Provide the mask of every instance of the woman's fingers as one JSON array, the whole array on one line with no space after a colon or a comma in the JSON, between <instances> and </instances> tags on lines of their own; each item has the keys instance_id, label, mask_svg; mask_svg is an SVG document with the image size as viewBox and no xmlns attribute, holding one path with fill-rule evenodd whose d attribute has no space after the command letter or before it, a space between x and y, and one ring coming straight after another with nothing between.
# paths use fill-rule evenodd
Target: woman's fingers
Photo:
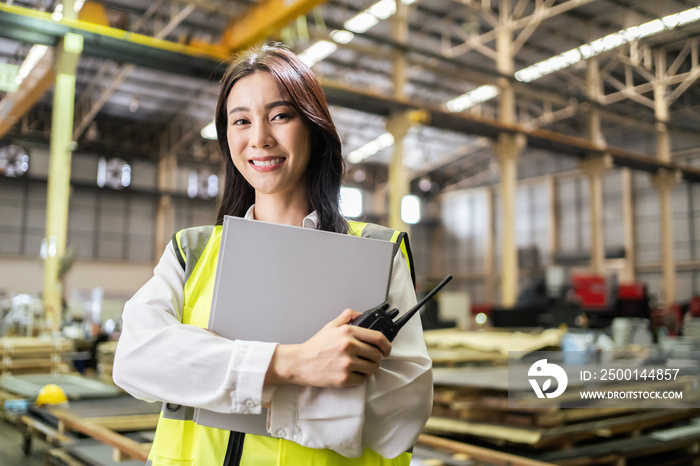
<instances>
[{"instance_id":1,"label":"woman's fingers","mask_svg":"<svg viewBox=\"0 0 700 466\"><path fill-rule=\"evenodd\" d=\"M359 341L355 351L357 356L362 359L379 365L382 357L382 353L376 346L372 345Z\"/></svg>"},{"instance_id":2,"label":"woman's fingers","mask_svg":"<svg viewBox=\"0 0 700 466\"><path fill-rule=\"evenodd\" d=\"M349 326L353 335L357 340L377 348L384 357L389 357L391 350L391 344L387 338L381 332L360 327L353 326Z\"/></svg>"},{"instance_id":3,"label":"woman's fingers","mask_svg":"<svg viewBox=\"0 0 700 466\"><path fill-rule=\"evenodd\" d=\"M388 356L391 350L391 344L381 332L350 325L360 314L348 308L310 339L299 345L279 345L275 351L266 375L265 384L292 383L304 385L341 387L363 383L366 378L376 374L383 356Z\"/></svg>"}]
</instances>

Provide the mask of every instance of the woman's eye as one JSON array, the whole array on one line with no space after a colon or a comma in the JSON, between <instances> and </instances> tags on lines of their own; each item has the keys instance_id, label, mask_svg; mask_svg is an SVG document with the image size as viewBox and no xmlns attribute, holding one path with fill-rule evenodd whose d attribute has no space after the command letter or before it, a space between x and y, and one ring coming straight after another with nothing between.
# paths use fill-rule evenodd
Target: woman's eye
<instances>
[{"instance_id":1,"label":"woman's eye","mask_svg":"<svg viewBox=\"0 0 700 466\"><path fill-rule=\"evenodd\" d=\"M286 113L282 113L275 115L273 118L273 120L280 120L289 119L293 118L293 115Z\"/></svg>"},{"instance_id":2,"label":"woman's eye","mask_svg":"<svg viewBox=\"0 0 700 466\"><path fill-rule=\"evenodd\" d=\"M237 119L232 122L232 125L243 125L248 123L248 120L244 119Z\"/></svg>"}]
</instances>

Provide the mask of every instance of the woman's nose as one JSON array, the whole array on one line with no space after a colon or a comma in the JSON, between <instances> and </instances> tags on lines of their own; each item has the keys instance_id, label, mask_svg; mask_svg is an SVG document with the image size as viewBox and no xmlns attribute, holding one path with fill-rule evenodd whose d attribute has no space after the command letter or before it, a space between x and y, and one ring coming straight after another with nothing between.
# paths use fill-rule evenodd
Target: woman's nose
<instances>
[{"instance_id":1,"label":"woman's nose","mask_svg":"<svg viewBox=\"0 0 700 466\"><path fill-rule=\"evenodd\" d=\"M260 149L263 148L268 148L274 146L275 142L274 138L270 130L269 126L265 123L258 123L253 125L251 137L250 142L251 147Z\"/></svg>"}]
</instances>

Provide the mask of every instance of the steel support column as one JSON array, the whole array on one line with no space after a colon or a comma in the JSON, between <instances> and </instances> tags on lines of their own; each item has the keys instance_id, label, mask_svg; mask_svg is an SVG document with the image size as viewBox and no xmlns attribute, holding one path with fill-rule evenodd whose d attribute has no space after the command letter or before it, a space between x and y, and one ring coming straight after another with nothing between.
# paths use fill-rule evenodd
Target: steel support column
<instances>
[{"instance_id":1,"label":"steel support column","mask_svg":"<svg viewBox=\"0 0 700 466\"><path fill-rule=\"evenodd\" d=\"M666 308L675 302L675 263L673 239L673 219L671 207L671 194L674 186L678 180L677 173L665 170L660 170L651 178L659 194L661 236L664 294L664 301ZM656 66L657 76L653 84L654 96L654 110L657 121L656 125L657 143L657 157L662 161L667 162L671 161L671 150L667 124L669 117L669 102L667 96L668 87L666 83L666 59L665 52L659 51L656 55Z\"/></svg>"},{"instance_id":2,"label":"steel support column","mask_svg":"<svg viewBox=\"0 0 700 466\"><path fill-rule=\"evenodd\" d=\"M603 275L605 258L602 218L602 206L603 202L602 185L602 177L608 167L612 165L608 156L592 155L581 161L581 168L588 178L589 188L590 238L590 250L591 258L590 265L591 273L595 275ZM592 58L586 61L586 89L587 95L593 102L598 103L601 97L601 82L598 59ZM606 145L602 131L599 110L596 104L591 104L588 109L587 120L589 141L597 145Z\"/></svg>"},{"instance_id":3,"label":"steel support column","mask_svg":"<svg viewBox=\"0 0 700 466\"><path fill-rule=\"evenodd\" d=\"M518 281L519 277L517 249L517 244L515 238L516 227L515 222L515 205L517 182L517 165L520 153L524 146L525 138L518 135L503 133L498 136L494 146L500 169L501 223L502 227L501 236L502 254L501 277L501 303L506 308L515 306L518 293Z\"/></svg>"},{"instance_id":4,"label":"steel support column","mask_svg":"<svg viewBox=\"0 0 700 466\"><path fill-rule=\"evenodd\" d=\"M70 174L73 142L72 133L75 93L76 71L84 40L80 35L69 33L56 45L56 81L54 95L51 133L49 177L47 191L47 210L45 239L46 249L46 257L44 261L44 277L43 298L44 310L52 331L56 332L60 329L63 291L59 275L61 260L64 256L66 248L70 186ZM64 2L64 8L72 11L73 1Z\"/></svg>"},{"instance_id":5,"label":"steel support column","mask_svg":"<svg viewBox=\"0 0 700 466\"><path fill-rule=\"evenodd\" d=\"M633 184L631 171L628 167L621 170L622 184L622 193L624 233L625 265L620 276L621 280L631 282L635 282L635 246L634 223L633 200Z\"/></svg>"},{"instance_id":6,"label":"steel support column","mask_svg":"<svg viewBox=\"0 0 700 466\"><path fill-rule=\"evenodd\" d=\"M678 179L675 173L664 170L660 170L653 178L653 182L659 193L663 272L664 294L664 302L667 307L674 303L675 297L675 262L673 242L673 220L671 208L671 192ZM657 157L662 161L671 162L671 147L667 124L669 117L669 101L667 97L668 86L665 81L666 75L666 56L664 51L658 51L656 57L656 66L657 76L653 84L654 96L654 110L657 121L656 125L657 143Z\"/></svg>"},{"instance_id":7,"label":"steel support column","mask_svg":"<svg viewBox=\"0 0 700 466\"><path fill-rule=\"evenodd\" d=\"M523 136L508 132L501 132L497 137L494 147L500 168L502 231L501 302L504 307L513 307L516 303L518 292L518 268L517 245L515 239L515 195L517 184L517 166L519 155L524 146L525 140ZM512 29L505 26L509 23L512 9L510 0L504 0L501 5L499 24L496 37L497 55L497 69L502 75L511 76L514 72ZM499 122L510 124L515 123L515 92L509 79L503 77L498 79L498 85L500 89L499 112Z\"/></svg>"},{"instance_id":8,"label":"steel support column","mask_svg":"<svg viewBox=\"0 0 700 466\"><path fill-rule=\"evenodd\" d=\"M168 147L164 141L161 145L162 151L158 166L158 188L161 193L157 207L154 239L155 241L154 250L158 254L167 244L171 236L175 231L175 210L171 194L175 189L177 181L177 166L178 166L176 153L172 152L167 152L163 148ZM161 139L165 139L164 135Z\"/></svg>"},{"instance_id":9,"label":"steel support column","mask_svg":"<svg viewBox=\"0 0 700 466\"><path fill-rule=\"evenodd\" d=\"M659 194L661 236L664 301L666 308L675 302L675 263L673 237L673 217L671 207L671 197L673 188L678 182L677 173L664 170L660 170L657 174L652 177L653 183Z\"/></svg>"},{"instance_id":10,"label":"steel support column","mask_svg":"<svg viewBox=\"0 0 700 466\"><path fill-rule=\"evenodd\" d=\"M403 221L401 217L401 204L403 196L410 193L410 182L403 161L404 146L403 141L411 125L409 111L401 110L391 114L387 121L387 129L394 138L393 152L389 168L389 212L388 219L389 227L402 231L408 231L409 227ZM401 51L394 51L392 62L392 75L395 99L401 99L405 98L405 88L407 80L407 64L405 53ZM408 38L408 7L400 0L395 0L397 11L391 20L392 30L392 38L399 43L406 43Z\"/></svg>"},{"instance_id":11,"label":"steel support column","mask_svg":"<svg viewBox=\"0 0 700 466\"><path fill-rule=\"evenodd\" d=\"M550 257L553 257L555 253L559 251L559 239L558 235L559 229L559 225L557 211L557 194L558 196L557 181L553 175L547 175L546 181L548 196L549 238L550 248Z\"/></svg>"},{"instance_id":12,"label":"steel support column","mask_svg":"<svg viewBox=\"0 0 700 466\"><path fill-rule=\"evenodd\" d=\"M483 222L486 222L486 229L484 257L484 273L486 297L486 301L490 303L495 302L496 296L495 290L494 269L494 239L495 235L494 218L494 204L493 200L494 194L492 187L486 187L484 190L486 202L486 208L485 206L486 216Z\"/></svg>"},{"instance_id":13,"label":"steel support column","mask_svg":"<svg viewBox=\"0 0 700 466\"><path fill-rule=\"evenodd\" d=\"M590 237L590 248L591 256L590 269L592 274L597 275L602 275L604 271L604 267L605 257L602 218L602 206L603 202L602 189L602 177L605 172L612 164L609 157L597 156L580 161L581 168L588 178L589 188Z\"/></svg>"}]
</instances>

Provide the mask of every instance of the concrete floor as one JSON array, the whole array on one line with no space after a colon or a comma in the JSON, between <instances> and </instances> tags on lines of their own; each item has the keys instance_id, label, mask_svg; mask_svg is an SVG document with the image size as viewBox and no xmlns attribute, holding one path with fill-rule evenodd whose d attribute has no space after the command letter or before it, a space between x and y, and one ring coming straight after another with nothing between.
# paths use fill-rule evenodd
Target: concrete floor
<instances>
[{"instance_id":1,"label":"concrete floor","mask_svg":"<svg viewBox=\"0 0 700 466\"><path fill-rule=\"evenodd\" d=\"M0 419L0 465L5 466L43 466L46 464L45 459L47 453L52 447L46 443L33 437L30 455L26 457L22 450L23 438L22 434L14 425Z\"/></svg>"}]
</instances>

